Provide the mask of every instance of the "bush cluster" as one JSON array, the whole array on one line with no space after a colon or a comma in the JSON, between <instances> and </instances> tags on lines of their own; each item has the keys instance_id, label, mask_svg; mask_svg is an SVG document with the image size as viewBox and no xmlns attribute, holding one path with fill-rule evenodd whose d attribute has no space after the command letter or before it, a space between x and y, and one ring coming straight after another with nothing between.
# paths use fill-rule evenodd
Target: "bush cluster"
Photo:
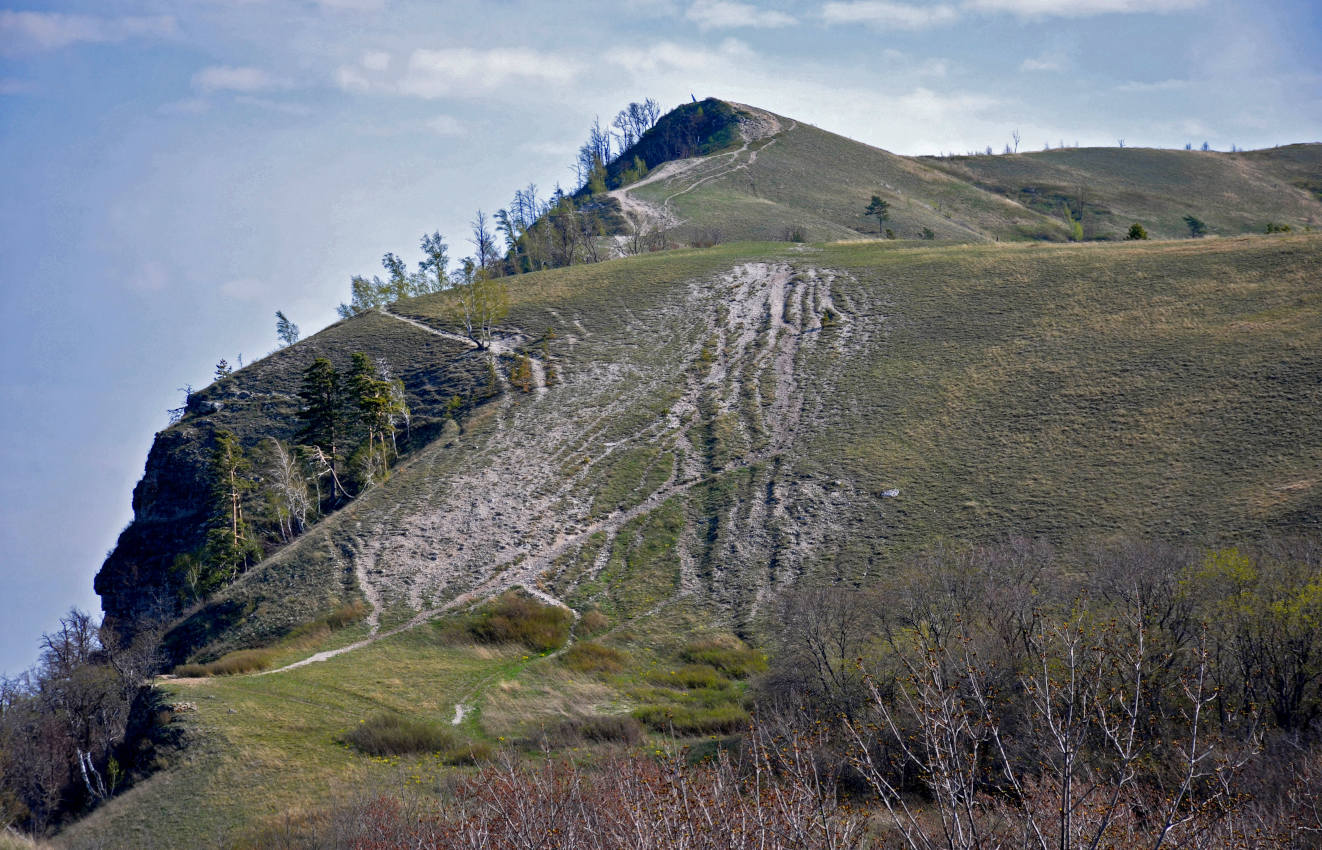
<instances>
[{"instance_id":1,"label":"bush cluster","mask_svg":"<svg viewBox=\"0 0 1322 850\"><path fill-rule=\"evenodd\" d=\"M573 616L563 608L542 604L516 592L507 592L475 616L468 625L468 631L479 642L495 644L521 644L537 652L548 652L559 648L568 641Z\"/></svg>"},{"instance_id":2,"label":"bush cluster","mask_svg":"<svg viewBox=\"0 0 1322 850\"><path fill-rule=\"evenodd\" d=\"M379 713L365 719L343 736L343 742L364 754L381 757L425 753L437 753L446 764L472 764L488 759L491 754L489 746L481 742L466 741L451 729L434 723L394 713Z\"/></svg>"}]
</instances>

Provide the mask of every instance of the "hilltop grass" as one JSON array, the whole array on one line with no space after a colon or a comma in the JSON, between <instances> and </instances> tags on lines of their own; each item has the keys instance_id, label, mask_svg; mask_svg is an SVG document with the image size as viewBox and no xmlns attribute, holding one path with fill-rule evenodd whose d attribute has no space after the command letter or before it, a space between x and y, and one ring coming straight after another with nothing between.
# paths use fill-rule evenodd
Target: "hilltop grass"
<instances>
[{"instance_id":1,"label":"hilltop grass","mask_svg":"<svg viewBox=\"0 0 1322 850\"><path fill-rule=\"evenodd\" d=\"M1291 223L1298 229L1322 221L1322 208L1301 174L1316 175L1322 160L1322 145L1296 145L1284 153L1268 150L1248 154L1133 148L1072 148L1004 156L924 158L923 162L1058 219L1062 218L1061 202L1085 205L1084 231L1108 239L1122 239L1131 222L1141 222L1153 236L1161 238L1188 237L1183 217L1191 213L1206 221L1214 234L1260 233L1268 221Z\"/></svg>"},{"instance_id":2,"label":"hilltop grass","mask_svg":"<svg viewBox=\"0 0 1322 850\"><path fill-rule=\"evenodd\" d=\"M1229 537L1317 522L1322 494L1315 471L1322 467L1322 420L1302 412L1321 409L1322 296L1314 284L1322 273L1322 237L1302 237L1092 246L959 247L922 251L878 251L864 245L828 246L820 262L849 270L859 282L842 286L852 299L870 293L881 315L850 317L883 336L875 355L832 364L842 374L836 404L856 408L832 418L804 451L820 464L837 462L870 493L897 487L901 495L892 502L871 502L865 509L882 520L888 550L942 538L975 539L1012 531L1067 542L1123 532L1160 537ZM870 532L852 546L856 556L881 544Z\"/></svg>"}]
</instances>

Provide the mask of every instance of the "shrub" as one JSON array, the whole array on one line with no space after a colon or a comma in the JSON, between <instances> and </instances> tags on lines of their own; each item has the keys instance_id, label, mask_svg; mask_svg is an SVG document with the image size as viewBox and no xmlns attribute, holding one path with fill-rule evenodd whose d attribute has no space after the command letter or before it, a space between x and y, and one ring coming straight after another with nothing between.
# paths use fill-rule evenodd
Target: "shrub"
<instances>
[{"instance_id":1,"label":"shrub","mask_svg":"<svg viewBox=\"0 0 1322 850\"><path fill-rule=\"evenodd\" d=\"M1130 227L1127 234L1126 239L1131 241L1146 240L1150 237L1144 227L1139 223L1135 221Z\"/></svg>"},{"instance_id":2,"label":"shrub","mask_svg":"<svg viewBox=\"0 0 1322 850\"><path fill-rule=\"evenodd\" d=\"M570 747L586 744L619 743L635 746L643 741L643 729L638 720L628 715L593 715L582 717L567 718L543 733L547 745L556 748Z\"/></svg>"},{"instance_id":3,"label":"shrub","mask_svg":"<svg viewBox=\"0 0 1322 850\"><path fill-rule=\"evenodd\" d=\"M729 684L713 667L706 664L688 664L672 669L664 669L654 672L650 678L655 683L688 689L721 688Z\"/></svg>"},{"instance_id":4,"label":"shrub","mask_svg":"<svg viewBox=\"0 0 1322 850\"><path fill-rule=\"evenodd\" d=\"M292 640L309 640L323 638L332 632L346 627L363 619L368 614L368 607L361 599L341 606L318 618L295 627L287 637Z\"/></svg>"},{"instance_id":5,"label":"shrub","mask_svg":"<svg viewBox=\"0 0 1322 850\"><path fill-rule=\"evenodd\" d=\"M212 662L201 664L185 664L176 666L173 671L174 675L182 677L203 677L244 674L263 670L269 667L273 660L274 653L268 649L251 649L231 652Z\"/></svg>"},{"instance_id":6,"label":"shrub","mask_svg":"<svg viewBox=\"0 0 1322 850\"><path fill-rule=\"evenodd\" d=\"M935 239L935 232L929 227L925 226L920 230L919 239L924 240L931 241Z\"/></svg>"},{"instance_id":7,"label":"shrub","mask_svg":"<svg viewBox=\"0 0 1322 850\"><path fill-rule=\"evenodd\" d=\"M763 653L753 650L736 639L726 641L716 640L694 642L685 647L679 655L682 659L690 663L710 665L724 675L736 679L742 679L767 669L767 661Z\"/></svg>"},{"instance_id":8,"label":"shrub","mask_svg":"<svg viewBox=\"0 0 1322 850\"><path fill-rule=\"evenodd\" d=\"M782 241L798 243L802 243L807 241L805 232L802 226L796 225L785 227L782 233Z\"/></svg>"},{"instance_id":9,"label":"shrub","mask_svg":"<svg viewBox=\"0 0 1322 850\"><path fill-rule=\"evenodd\" d=\"M648 705L635 710L632 715L643 724L657 731L683 735L733 734L745 728L750 720L747 712L737 705L727 703L711 707L672 705Z\"/></svg>"},{"instance_id":10,"label":"shrub","mask_svg":"<svg viewBox=\"0 0 1322 850\"><path fill-rule=\"evenodd\" d=\"M1207 225L1202 221L1191 214L1183 216L1183 219L1189 229L1191 238L1199 238L1207 234Z\"/></svg>"},{"instance_id":11,"label":"shrub","mask_svg":"<svg viewBox=\"0 0 1322 850\"><path fill-rule=\"evenodd\" d=\"M588 641L574 644L565 652L562 661L568 669L586 673L614 673L622 670L626 655L618 650L594 642Z\"/></svg>"},{"instance_id":12,"label":"shrub","mask_svg":"<svg viewBox=\"0 0 1322 850\"><path fill-rule=\"evenodd\" d=\"M452 764L471 763L489 756L489 748L484 744L475 744L461 740L451 729L431 722L419 720L392 713L380 713L365 719L343 736L343 742L365 754L376 756L387 756L417 753L440 753L442 760Z\"/></svg>"},{"instance_id":13,"label":"shrub","mask_svg":"<svg viewBox=\"0 0 1322 850\"><path fill-rule=\"evenodd\" d=\"M593 609L582 615L578 625L578 631L585 635L595 635L605 630L609 625L609 619L598 609Z\"/></svg>"},{"instance_id":14,"label":"shrub","mask_svg":"<svg viewBox=\"0 0 1322 850\"><path fill-rule=\"evenodd\" d=\"M546 652L562 647L568 640L572 618L570 614L562 608L542 604L512 591L502 595L470 622L468 629L474 638L484 643L520 643L535 651Z\"/></svg>"},{"instance_id":15,"label":"shrub","mask_svg":"<svg viewBox=\"0 0 1322 850\"><path fill-rule=\"evenodd\" d=\"M530 357L520 354L516 356L515 361L510 370L509 377L510 383L524 392L530 392L534 387L534 383Z\"/></svg>"},{"instance_id":16,"label":"shrub","mask_svg":"<svg viewBox=\"0 0 1322 850\"><path fill-rule=\"evenodd\" d=\"M1265 233L1269 234L1278 233L1286 233L1291 231L1291 226L1287 224L1272 222L1268 222L1265 229Z\"/></svg>"}]
</instances>

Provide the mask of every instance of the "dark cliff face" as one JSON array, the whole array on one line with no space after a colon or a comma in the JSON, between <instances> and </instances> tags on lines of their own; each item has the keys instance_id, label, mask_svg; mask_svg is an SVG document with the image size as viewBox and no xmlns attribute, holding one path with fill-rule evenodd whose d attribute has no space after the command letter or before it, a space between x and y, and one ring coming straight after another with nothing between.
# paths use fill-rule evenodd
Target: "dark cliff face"
<instances>
[{"instance_id":1,"label":"dark cliff face","mask_svg":"<svg viewBox=\"0 0 1322 850\"><path fill-rule=\"evenodd\" d=\"M401 453L416 450L440 433L450 398L457 396L474 405L494 393L485 359L457 342L439 337L397 319L373 313L337 324L311 338L269 356L192 396L184 420L157 434L133 497L134 518L121 534L94 581L109 626L128 635L154 623L172 621L192 603L175 563L180 554L195 553L204 543L209 510L210 460L216 430L232 430L246 450L252 451L265 437L290 441L299 428L297 395L304 369L317 357L329 357L339 370L347 370L353 353L360 351L386 363L393 374L403 381L411 413L410 430L399 435Z\"/></svg>"},{"instance_id":2,"label":"dark cliff face","mask_svg":"<svg viewBox=\"0 0 1322 850\"><path fill-rule=\"evenodd\" d=\"M94 589L100 595L108 623L115 628L133 632L133 625L173 616L180 609L179 584L171 569L178 554L195 550L203 541L208 487L207 468L210 440L208 431L195 427L175 427L158 434L148 456L144 475L135 488L133 496L134 520L123 532L95 579Z\"/></svg>"}]
</instances>

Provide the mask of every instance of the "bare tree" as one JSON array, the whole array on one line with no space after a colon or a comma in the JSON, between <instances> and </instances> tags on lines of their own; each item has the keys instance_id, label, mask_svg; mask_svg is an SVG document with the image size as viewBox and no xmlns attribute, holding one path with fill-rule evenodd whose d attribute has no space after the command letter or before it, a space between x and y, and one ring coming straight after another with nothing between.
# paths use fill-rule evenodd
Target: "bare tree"
<instances>
[{"instance_id":1,"label":"bare tree","mask_svg":"<svg viewBox=\"0 0 1322 850\"><path fill-rule=\"evenodd\" d=\"M507 316L509 302L508 289L502 281L489 274L486 269L476 269L453 288L455 299L451 305L451 318L463 325L466 334L481 350L489 347L494 324Z\"/></svg>"},{"instance_id":2,"label":"bare tree","mask_svg":"<svg viewBox=\"0 0 1322 850\"><path fill-rule=\"evenodd\" d=\"M470 223L472 230L472 236L469 240L475 247L476 254L475 258L479 268L485 270L491 269L495 264L498 257L495 245L495 236L485 213L479 209L475 217Z\"/></svg>"}]
</instances>

